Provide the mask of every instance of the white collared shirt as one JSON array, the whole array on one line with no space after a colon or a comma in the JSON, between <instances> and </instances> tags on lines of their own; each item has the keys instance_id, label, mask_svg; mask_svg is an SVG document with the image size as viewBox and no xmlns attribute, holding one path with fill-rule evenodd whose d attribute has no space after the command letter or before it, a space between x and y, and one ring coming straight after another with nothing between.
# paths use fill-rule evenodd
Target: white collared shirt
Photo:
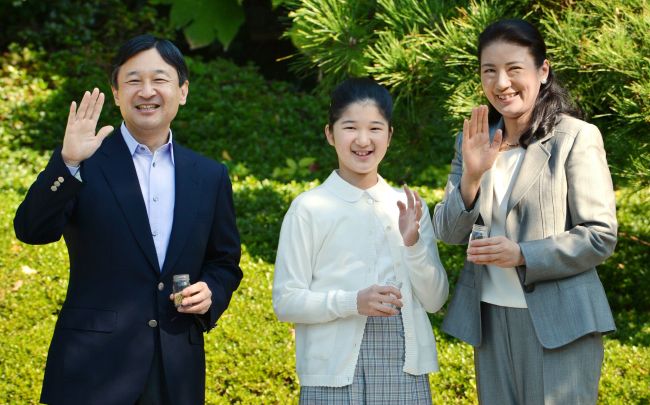
<instances>
[{"instance_id":1,"label":"white collared shirt","mask_svg":"<svg viewBox=\"0 0 650 405\"><path fill-rule=\"evenodd\" d=\"M132 157L146 209L160 269L162 270L171 234L173 222L175 201L175 175L172 134L170 129L168 142L152 153L146 145L139 143L130 133L124 123L122 123L121 132Z\"/></svg>"},{"instance_id":2,"label":"white collared shirt","mask_svg":"<svg viewBox=\"0 0 650 405\"><path fill-rule=\"evenodd\" d=\"M376 185L366 190L351 186L334 171L322 185L300 195L293 201L283 221L275 267L273 294L274 311L281 321L296 323L296 363L301 385L314 386L345 386L352 382L366 320L357 310L357 293L374 284L380 284L393 273L402 284L402 317L405 333L405 354L404 371L411 374L423 374L437 370L437 357L433 332L425 311L435 312L441 308L448 295L447 277L439 258L430 217L425 202L420 223L420 239L411 247L405 247L398 226L399 210L396 204L398 200L405 201L404 192L390 187L380 176Z\"/></svg>"},{"instance_id":3,"label":"white collared shirt","mask_svg":"<svg viewBox=\"0 0 650 405\"><path fill-rule=\"evenodd\" d=\"M506 151L500 152L492 168L493 184L493 194L492 219L489 236L505 236L505 227L508 202L526 151L522 148L515 148ZM481 301L504 307L527 308L522 286L515 268L504 268L492 265L487 265L486 270L481 279Z\"/></svg>"},{"instance_id":4,"label":"white collared shirt","mask_svg":"<svg viewBox=\"0 0 650 405\"><path fill-rule=\"evenodd\" d=\"M146 209L159 265L161 272L163 266L172 230L175 201L175 175L172 133L170 129L168 142L160 147L153 154L146 145L140 144L130 133L124 122L121 126L121 133L132 157ZM70 174L79 180L83 181L80 171L80 166L71 166L66 164Z\"/></svg>"}]
</instances>

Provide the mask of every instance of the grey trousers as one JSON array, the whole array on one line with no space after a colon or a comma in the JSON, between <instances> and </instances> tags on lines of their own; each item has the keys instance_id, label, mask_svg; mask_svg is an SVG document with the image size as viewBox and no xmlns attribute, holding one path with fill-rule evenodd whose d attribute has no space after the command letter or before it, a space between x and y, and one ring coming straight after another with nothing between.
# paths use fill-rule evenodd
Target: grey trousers
<instances>
[{"instance_id":1,"label":"grey trousers","mask_svg":"<svg viewBox=\"0 0 650 405\"><path fill-rule=\"evenodd\" d=\"M602 338L598 333L584 336L562 347L550 350L543 348L537 339L528 309L502 307L482 302L481 307L482 331L482 344L474 352L479 403L485 405L593 405L597 403L598 387L604 354Z\"/></svg>"}]
</instances>

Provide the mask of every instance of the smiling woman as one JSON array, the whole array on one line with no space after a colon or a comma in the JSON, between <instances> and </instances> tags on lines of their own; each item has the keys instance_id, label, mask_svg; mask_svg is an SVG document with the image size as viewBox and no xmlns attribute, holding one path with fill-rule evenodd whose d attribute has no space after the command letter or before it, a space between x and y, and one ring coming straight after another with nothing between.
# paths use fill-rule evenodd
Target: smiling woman
<instances>
[{"instance_id":1,"label":"smiling woman","mask_svg":"<svg viewBox=\"0 0 650 405\"><path fill-rule=\"evenodd\" d=\"M456 152L443 201L436 206L434 225L439 238L448 243L466 244L474 224L487 225L490 237L470 241L460 280L472 280L457 285L443 325L444 331L473 345L479 400L481 404L555 403L560 404L596 404L603 352L602 334L615 331L612 315L595 267L612 254L616 241L617 227L613 188L600 133L596 127L574 117L566 93L554 80L543 39L535 27L522 20L503 20L488 26L479 37L478 53L483 90L491 105L491 118L486 106L475 107L457 139Z\"/></svg>"},{"instance_id":2,"label":"smiling woman","mask_svg":"<svg viewBox=\"0 0 650 405\"><path fill-rule=\"evenodd\" d=\"M549 72L549 62L545 59L539 67L527 47L503 41L495 41L485 46L481 53L481 80L484 93L491 104L503 117L505 128L503 140L512 145L518 145L520 136L528 127L532 112L540 90L540 83L546 83Z\"/></svg>"}]
</instances>

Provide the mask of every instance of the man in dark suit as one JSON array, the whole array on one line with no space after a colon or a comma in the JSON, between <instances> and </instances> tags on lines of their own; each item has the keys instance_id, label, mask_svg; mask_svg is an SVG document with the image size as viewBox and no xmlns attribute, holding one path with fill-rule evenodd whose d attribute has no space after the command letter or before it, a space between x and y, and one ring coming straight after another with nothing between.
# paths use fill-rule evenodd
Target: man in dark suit
<instances>
[{"instance_id":1,"label":"man in dark suit","mask_svg":"<svg viewBox=\"0 0 650 405\"><path fill-rule=\"evenodd\" d=\"M34 244L51 243L64 237L70 257L70 274L67 295L58 318L49 351L40 401L50 404L203 404L205 392L205 361L202 332L213 328L228 304L242 277L239 262L241 252L232 198L232 189L225 166L192 152L173 141L170 125L180 106L186 103L189 85L187 68L181 53L171 42L144 35L131 39L121 47L115 59L111 80L113 95L124 120L118 131L107 125L95 133L105 96L97 89L85 93L79 105L72 101L62 147L54 152L46 168L41 172L18 209L14 222L16 235L23 242ZM177 309L173 304L172 283L173 274L189 274L191 285L182 291L182 305Z\"/></svg>"}]
</instances>

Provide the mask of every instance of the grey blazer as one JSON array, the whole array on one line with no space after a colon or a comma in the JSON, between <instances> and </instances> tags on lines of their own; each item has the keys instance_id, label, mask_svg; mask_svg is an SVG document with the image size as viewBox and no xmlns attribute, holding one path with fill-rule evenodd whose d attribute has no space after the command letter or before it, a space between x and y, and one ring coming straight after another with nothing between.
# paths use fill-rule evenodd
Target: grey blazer
<instances>
[{"instance_id":1,"label":"grey blazer","mask_svg":"<svg viewBox=\"0 0 650 405\"><path fill-rule=\"evenodd\" d=\"M520 245L526 264L516 268L524 290L527 304L538 339L543 346L550 349L560 347L592 332L606 333L616 330L612 314L595 267L612 254L616 243L617 225L614 192L600 132L595 126L569 116L560 116L554 130L542 139L534 142L528 147L518 176L515 180L507 208L506 225L506 236ZM459 135L444 198L435 208L433 223L437 238L449 244L466 244L472 226L480 215L486 225L490 227L492 212L492 181L491 170L483 175L477 201L469 211L465 209L459 189L462 170L461 135ZM486 267L466 261L460 275L442 327L443 331L474 346L481 345L481 324L480 309L481 277Z\"/></svg>"}]
</instances>

